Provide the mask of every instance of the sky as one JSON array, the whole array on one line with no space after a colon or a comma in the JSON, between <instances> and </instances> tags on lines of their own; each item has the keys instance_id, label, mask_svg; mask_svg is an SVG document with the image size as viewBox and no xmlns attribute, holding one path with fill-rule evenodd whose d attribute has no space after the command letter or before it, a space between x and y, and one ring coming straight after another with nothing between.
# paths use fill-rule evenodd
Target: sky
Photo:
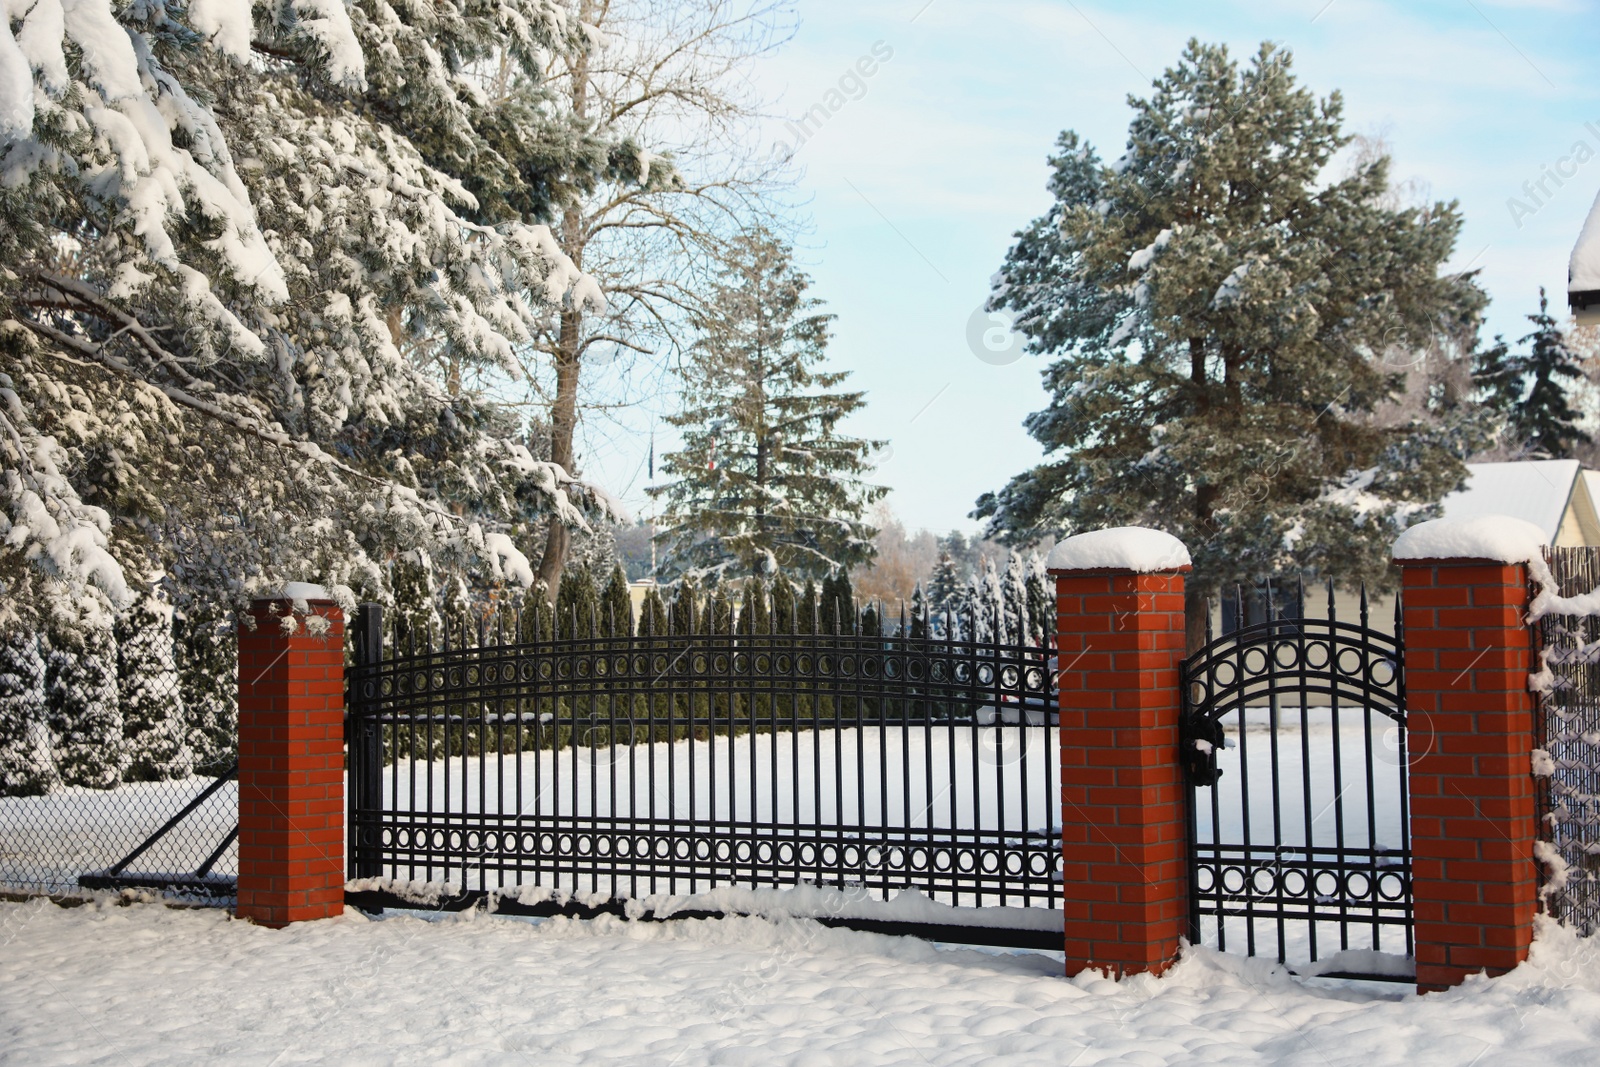
<instances>
[{"instance_id":1,"label":"sky","mask_svg":"<svg viewBox=\"0 0 1600 1067\"><path fill-rule=\"evenodd\" d=\"M893 0L800 2L798 31L782 49L751 64L749 79L769 105L768 144L793 147L806 226L797 255L836 320L830 360L867 394L867 406L845 426L852 434L886 441L873 480L891 488L889 503L908 528L977 530L973 501L1044 458L1022 421L1045 404L1040 357L1025 354L981 309L1015 232L1048 209L1046 157L1062 129L1075 129L1112 160L1126 143L1129 95L1146 96L1153 79L1176 62L1188 38L1224 43L1244 60L1266 39L1293 50L1298 77L1317 94L1343 93L1347 131L1386 138L1395 159L1394 179L1419 183L1433 200L1459 200L1466 221L1451 269L1476 269L1492 300L1485 332L1521 337L1542 285L1561 303L1570 249L1600 187L1600 3L1571 0L1416 0L1402 5L1365 0L1089 4L1070 0ZM584 471L644 515L648 432L618 437L614 424L605 443L592 440ZM865 56L877 67L803 143L789 126L854 71ZM662 415L647 406L633 418L640 428ZM672 445L665 428L656 427L657 455Z\"/></svg>"}]
</instances>

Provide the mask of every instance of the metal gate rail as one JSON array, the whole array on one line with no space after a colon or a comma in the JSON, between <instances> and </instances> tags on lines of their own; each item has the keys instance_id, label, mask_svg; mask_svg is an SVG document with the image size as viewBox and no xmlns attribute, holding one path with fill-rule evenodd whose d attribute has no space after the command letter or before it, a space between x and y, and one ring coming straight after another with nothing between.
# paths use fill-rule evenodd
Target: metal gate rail
<instances>
[{"instance_id":1,"label":"metal gate rail","mask_svg":"<svg viewBox=\"0 0 1600 1067\"><path fill-rule=\"evenodd\" d=\"M1060 906L1059 760L1047 648L861 632L746 634L715 632L709 618L679 634L599 636L603 628L572 619L563 636L488 630L383 638L381 614L369 605L361 610L349 697L351 870L357 878L452 884L457 901L493 896L503 912L530 886L589 908L665 895L693 895L721 887L771 890L813 884L881 899L915 889L940 904L1017 909L1024 928ZM963 927L958 939L986 943L1059 945L1060 933L989 925L1006 911ZM905 916L886 914L834 921L876 928Z\"/></svg>"}]
</instances>

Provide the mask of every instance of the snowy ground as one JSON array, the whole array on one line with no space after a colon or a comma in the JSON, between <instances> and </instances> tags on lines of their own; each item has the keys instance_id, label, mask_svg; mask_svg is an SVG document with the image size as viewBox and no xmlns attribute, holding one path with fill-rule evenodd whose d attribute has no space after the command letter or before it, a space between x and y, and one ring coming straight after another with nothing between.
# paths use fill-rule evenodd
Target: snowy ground
<instances>
[{"instance_id":1,"label":"snowy ground","mask_svg":"<svg viewBox=\"0 0 1600 1067\"><path fill-rule=\"evenodd\" d=\"M1506 977L1420 998L1407 989L1301 982L1264 963L1198 949L1163 979L1061 979L1059 956L987 953L820 927L801 920L733 919L652 924L614 920L529 922L471 915L434 922L406 914L373 922L354 915L277 932L229 920L224 913L102 904L70 910L38 902L0 908L0 1063L39 1065L117 1064L479 1064L830 1067L857 1065L1038 1065L1289 1064L1339 1067L1587 1064L1600 1060L1600 945L1552 927L1543 930L1531 963Z\"/></svg>"}]
</instances>

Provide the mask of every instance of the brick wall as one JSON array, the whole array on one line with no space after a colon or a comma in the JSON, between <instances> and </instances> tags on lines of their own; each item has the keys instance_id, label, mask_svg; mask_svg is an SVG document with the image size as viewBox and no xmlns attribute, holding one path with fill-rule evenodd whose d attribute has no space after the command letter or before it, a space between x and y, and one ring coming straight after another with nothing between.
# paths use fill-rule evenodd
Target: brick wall
<instances>
[{"instance_id":1,"label":"brick wall","mask_svg":"<svg viewBox=\"0 0 1600 1067\"><path fill-rule=\"evenodd\" d=\"M1535 701L1527 686L1536 661L1531 631L1522 621L1529 601L1526 566L1467 560L1404 560L1403 565L1411 830L1418 988L1423 991L1447 988L1473 972L1504 973L1526 958L1537 898L1538 873L1532 850L1536 832L1535 791L1530 769Z\"/></svg>"},{"instance_id":2,"label":"brick wall","mask_svg":"<svg viewBox=\"0 0 1600 1067\"><path fill-rule=\"evenodd\" d=\"M1117 974L1163 971L1174 959L1188 927L1185 794L1178 754L1179 672L1185 641L1183 572L1140 574L1123 571L1053 571L1057 592L1065 930L1068 975L1093 967Z\"/></svg>"},{"instance_id":3,"label":"brick wall","mask_svg":"<svg viewBox=\"0 0 1600 1067\"><path fill-rule=\"evenodd\" d=\"M239 842L238 915L271 927L341 914L344 879L343 614L329 601L310 601L308 614L296 615L289 600L263 600L253 603L249 619L239 629ZM284 632L284 618L293 619L293 632Z\"/></svg>"}]
</instances>

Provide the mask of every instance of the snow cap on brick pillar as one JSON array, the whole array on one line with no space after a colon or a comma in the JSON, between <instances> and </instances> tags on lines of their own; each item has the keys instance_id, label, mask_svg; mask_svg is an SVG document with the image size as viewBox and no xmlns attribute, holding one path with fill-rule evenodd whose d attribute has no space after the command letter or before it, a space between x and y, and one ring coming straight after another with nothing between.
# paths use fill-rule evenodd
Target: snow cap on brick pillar
<instances>
[{"instance_id":1,"label":"snow cap on brick pillar","mask_svg":"<svg viewBox=\"0 0 1600 1067\"><path fill-rule=\"evenodd\" d=\"M1394 543L1393 558L1402 569L1413 896L1418 990L1450 988L1474 972L1504 973L1525 959L1532 936L1537 894L1535 786L1531 770L1536 705L1529 678L1537 668L1534 635L1527 621L1530 564L1542 566L1543 531L1529 522L1502 516L1485 516L1467 520L1433 520L1409 529Z\"/></svg>"},{"instance_id":2,"label":"snow cap on brick pillar","mask_svg":"<svg viewBox=\"0 0 1600 1067\"><path fill-rule=\"evenodd\" d=\"M1162 971L1174 960L1188 924L1185 797L1179 761L1179 670L1185 647L1184 585L1191 558L1180 541L1159 531L1130 527L1081 534L1057 544L1047 563L1056 584L1064 874L1063 897L1067 974L1092 968L1118 974Z\"/></svg>"},{"instance_id":3,"label":"snow cap on brick pillar","mask_svg":"<svg viewBox=\"0 0 1600 1067\"><path fill-rule=\"evenodd\" d=\"M344 874L343 662L344 616L321 586L292 582L254 602L239 627L239 836L238 915L270 927L342 913Z\"/></svg>"}]
</instances>

